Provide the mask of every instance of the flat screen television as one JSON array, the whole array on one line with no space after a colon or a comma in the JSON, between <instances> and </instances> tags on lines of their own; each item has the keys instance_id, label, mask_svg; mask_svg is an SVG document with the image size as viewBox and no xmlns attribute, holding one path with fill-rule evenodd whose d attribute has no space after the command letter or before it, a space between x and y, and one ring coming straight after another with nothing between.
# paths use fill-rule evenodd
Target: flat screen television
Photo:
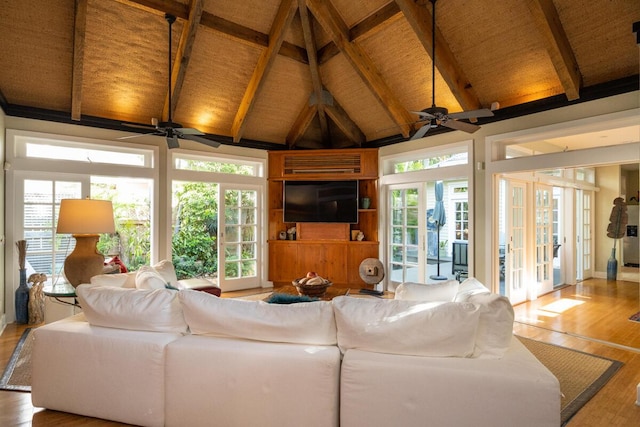
<instances>
[{"instance_id":1,"label":"flat screen television","mask_svg":"<svg viewBox=\"0 0 640 427\"><path fill-rule=\"evenodd\" d=\"M354 223L358 223L358 180L341 180L336 181L284 181L284 222Z\"/></svg>"}]
</instances>

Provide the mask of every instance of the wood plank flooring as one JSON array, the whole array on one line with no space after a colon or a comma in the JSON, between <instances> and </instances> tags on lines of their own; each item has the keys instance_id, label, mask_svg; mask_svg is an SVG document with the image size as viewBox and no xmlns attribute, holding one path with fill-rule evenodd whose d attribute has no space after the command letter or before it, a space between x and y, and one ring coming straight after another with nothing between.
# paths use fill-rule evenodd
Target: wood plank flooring
<instances>
[{"instance_id":1,"label":"wood plank flooring","mask_svg":"<svg viewBox=\"0 0 640 427\"><path fill-rule=\"evenodd\" d=\"M568 427L611 426L640 426L640 407L635 405L637 386L640 382L640 322L629 321L627 317L640 310L639 284L630 282L610 282L595 279L558 290L532 301L514 307L516 318L514 332L518 335L556 344L618 360L625 364L606 386L577 413L569 423ZM122 426L122 424L32 407L29 393L0 391L0 426ZM0 367L3 371L26 325L9 324L0 337ZM239 295L246 295L252 292L243 291ZM234 293L223 296L236 296Z\"/></svg>"}]
</instances>

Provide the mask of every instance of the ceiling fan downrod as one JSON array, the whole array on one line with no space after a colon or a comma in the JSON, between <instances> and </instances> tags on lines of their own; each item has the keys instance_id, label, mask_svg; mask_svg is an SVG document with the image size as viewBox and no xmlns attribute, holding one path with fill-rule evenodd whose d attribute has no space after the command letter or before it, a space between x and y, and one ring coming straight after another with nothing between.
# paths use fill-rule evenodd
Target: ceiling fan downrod
<instances>
[{"instance_id":1,"label":"ceiling fan downrod","mask_svg":"<svg viewBox=\"0 0 640 427\"><path fill-rule=\"evenodd\" d=\"M436 57L435 52L436 46L435 42L436 34L436 0L430 0L432 4L432 108L436 108L435 99L435 65Z\"/></svg>"},{"instance_id":2,"label":"ceiling fan downrod","mask_svg":"<svg viewBox=\"0 0 640 427\"><path fill-rule=\"evenodd\" d=\"M167 13L165 16L166 21L169 23L168 30L168 90L168 120L167 122L170 128L173 124L172 119L172 106L173 108L172 99L172 39L172 26L176 19L175 16Z\"/></svg>"}]
</instances>

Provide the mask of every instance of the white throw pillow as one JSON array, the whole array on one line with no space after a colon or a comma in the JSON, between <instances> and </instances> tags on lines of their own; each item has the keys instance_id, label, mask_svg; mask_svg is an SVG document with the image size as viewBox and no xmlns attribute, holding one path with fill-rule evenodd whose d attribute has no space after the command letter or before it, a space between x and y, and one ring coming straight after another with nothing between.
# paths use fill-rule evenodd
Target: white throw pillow
<instances>
[{"instance_id":1,"label":"white throw pillow","mask_svg":"<svg viewBox=\"0 0 640 427\"><path fill-rule=\"evenodd\" d=\"M220 298L207 293L190 290L181 290L177 293L182 304L185 318L192 334L205 334L219 336L234 337L261 341L295 343L318 345L336 345L336 328L333 310L330 302L321 301L283 305L284 304L269 304L262 301L249 301Z\"/></svg>"},{"instance_id":2,"label":"white throw pillow","mask_svg":"<svg viewBox=\"0 0 640 427\"><path fill-rule=\"evenodd\" d=\"M474 277L470 277L462 282L459 286L457 293L454 298L454 301L467 301L468 297L472 295L479 294L487 294L491 291Z\"/></svg>"},{"instance_id":3,"label":"white throw pillow","mask_svg":"<svg viewBox=\"0 0 640 427\"><path fill-rule=\"evenodd\" d=\"M135 288L135 279L136 273L118 273L116 274L102 274L91 277L90 282L92 285L103 286L119 287L124 288Z\"/></svg>"},{"instance_id":4,"label":"white throw pillow","mask_svg":"<svg viewBox=\"0 0 640 427\"><path fill-rule=\"evenodd\" d=\"M81 307L88 322L93 325L112 328L147 331L183 333L187 332L187 325L182 314L182 310L175 291L165 289L145 290L90 285L86 284L77 287L76 291Z\"/></svg>"},{"instance_id":5,"label":"white throw pillow","mask_svg":"<svg viewBox=\"0 0 640 427\"><path fill-rule=\"evenodd\" d=\"M151 266L143 266L139 268L136 274L136 278L135 283L137 289L165 289L168 282Z\"/></svg>"},{"instance_id":6,"label":"white throw pillow","mask_svg":"<svg viewBox=\"0 0 640 427\"><path fill-rule=\"evenodd\" d=\"M480 314L478 327L476 335L476 343L474 351L474 357L483 358L501 358L509 347L513 334L514 310L508 298L494 293L477 293L469 296L467 301L477 305L480 310Z\"/></svg>"},{"instance_id":7,"label":"white throw pillow","mask_svg":"<svg viewBox=\"0 0 640 427\"><path fill-rule=\"evenodd\" d=\"M174 287L178 287L178 281L174 266L171 261L167 260L163 260L152 266L156 272L162 276L166 283Z\"/></svg>"},{"instance_id":8,"label":"white throw pillow","mask_svg":"<svg viewBox=\"0 0 640 427\"><path fill-rule=\"evenodd\" d=\"M442 282L429 284L409 282L405 282L401 284L396 288L394 298L402 300L427 301L438 302L452 302L459 288L459 282L455 280L449 280Z\"/></svg>"},{"instance_id":9,"label":"white throw pillow","mask_svg":"<svg viewBox=\"0 0 640 427\"><path fill-rule=\"evenodd\" d=\"M333 303L338 331L338 345L343 353L350 349L355 349L374 352L421 356L446 357L469 357L473 354L479 314L478 308L474 304L468 303L411 301L383 299L367 299L347 297L338 297L333 299Z\"/></svg>"}]
</instances>

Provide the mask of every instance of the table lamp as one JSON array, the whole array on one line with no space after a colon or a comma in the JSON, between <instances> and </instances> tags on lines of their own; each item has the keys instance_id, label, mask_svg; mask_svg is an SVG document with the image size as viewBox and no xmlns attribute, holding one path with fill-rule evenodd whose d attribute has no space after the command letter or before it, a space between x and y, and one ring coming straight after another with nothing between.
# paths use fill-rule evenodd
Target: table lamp
<instances>
[{"instance_id":1,"label":"table lamp","mask_svg":"<svg viewBox=\"0 0 640 427\"><path fill-rule=\"evenodd\" d=\"M72 234L76 241L75 249L69 254L64 263L64 274L71 285L75 287L83 283L90 283L90 278L103 272L104 256L98 252L96 245L99 239L99 234L115 232L112 202L105 200L83 199L62 199L60 205L56 233L61 234Z\"/></svg>"}]
</instances>

